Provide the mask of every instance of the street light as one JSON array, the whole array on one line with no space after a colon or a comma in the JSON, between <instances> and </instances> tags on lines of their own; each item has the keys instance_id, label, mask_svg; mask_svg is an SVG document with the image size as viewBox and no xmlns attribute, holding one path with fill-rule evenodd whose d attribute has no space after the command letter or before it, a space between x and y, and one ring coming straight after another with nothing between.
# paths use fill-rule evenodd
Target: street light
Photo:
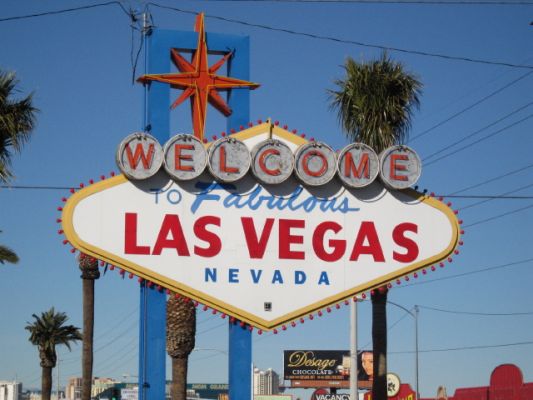
<instances>
[{"instance_id":1,"label":"street light","mask_svg":"<svg viewBox=\"0 0 533 400\"><path fill-rule=\"evenodd\" d=\"M413 305L414 312L398 304L388 300L387 302L403 310L407 313L414 318L415 326L415 388L416 386L415 393L415 400L419 400L419 378L418 345L418 319L419 309L418 305Z\"/></svg>"}]
</instances>

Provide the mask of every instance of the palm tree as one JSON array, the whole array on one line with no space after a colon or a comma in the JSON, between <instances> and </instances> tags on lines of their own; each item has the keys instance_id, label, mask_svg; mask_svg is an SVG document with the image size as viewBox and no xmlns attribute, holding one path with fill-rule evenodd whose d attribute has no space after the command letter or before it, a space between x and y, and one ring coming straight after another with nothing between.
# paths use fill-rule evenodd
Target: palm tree
<instances>
[{"instance_id":1,"label":"palm tree","mask_svg":"<svg viewBox=\"0 0 533 400\"><path fill-rule=\"evenodd\" d=\"M34 126L35 116L37 109L32 106L32 99L31 95L21 100L14 100L11 98L16 90L15 87L17 83L14 74L0 71L0 182L7 183L13 176L10 169L12 149L16 152L20 152L23 144L27 141ZM17 263L19 259L17 255L10 248L0 245L0 263L3 264L6 262Z\"/></svg>"},{"instance_id":2,"label":"palm tree","mask_svg":"<svg viewBox=\"0 0 533 400\"><path fill-rule=\"evenodd\" d=\"M15 100L12 98L16 90L17 81L13 73L6 73L0 70L0 182L8 183L13 176L10 166L13 153L19 153L23 145L28 141L35 124L35 115L38 110L32 106L32 94L19 100Z\"/></svg>"},{"instance_id":3,"label":"palm tree","mask_svg":"<svg viewBox=\"0 0 533 400\"><path fill-rule=\"evenodd\" d=\"M98 260L84 254L80 254L79 259L79 267L82 273L81 277L83 280L83 335L82 361L82 389L81 400L91 400L91 394L93 367L93 344L94 322L94 281L100 277L100 273L98 269Z\"/></svg>"},{"instance_id":4,"label":"palm tree","mask_svg":"<svg viewBox=\"0 0 533 400\"><path fill-rule=\"evenodd\" d=\"M19 259L16 253L6 246L0 245L0 264L5 264L5 262L14 263L18 263ZM2 232L1 230L0 233Z\"/></svg>"},{"instance_id":5,"label":"palm tree","mask_svg":"<svg viewBox=\"0 0 533 400\"><path fill-rule=\"evenodd\" d=\"M347 59L344 67L346 74L345 78L336 80L337 90L330 90L331 108L338 111L339 122L349 139L367 144L379 153L391 145L403 143L408 134L414 109L418 108L422 85L416 76L406 72L402 64L392 60L384 53L380 59L366 63L358 63L351 58ZM386 374L387 370L387 328L386 315L387 287L382 287L372 292L372 329L374 368L374 378L372 390L372 400L387 400Z\"/></svg>"},{"instance_id":6,"label":"palm tree","mask_svg":"<svg viewBox=\"0 0 533 400\"><path fill-rule=\"evenodd\" d=\"M64 325L68 318L65 313L59 312L56 313L53 307L49 310L41 313L41 317L33 313L34 322L29 324L24 328L30 332L29 340L33 345L38 346L40 360L40 364L42 368L42 400L50 400L52 388L52 370L56 365L57 360L56 345L65 345L71 351L70 343L83 339L78 327L71 325Z\"/></svg>"},{"instance_id":7,"label":"palm tree","mask_svg":"<svg viewBox=\"0 0 533 400\"><path fill-rule=\"evenodd\" d=\"M170 296L167 302L167 310L166 323L167 327L166 340L166 345L167 351L172 360L171 400L186 400L186 388L188 364L188 357L194 348L195 344L196 324L196 309L193 303L187 299Z\"/></svg>"}]
</instances>

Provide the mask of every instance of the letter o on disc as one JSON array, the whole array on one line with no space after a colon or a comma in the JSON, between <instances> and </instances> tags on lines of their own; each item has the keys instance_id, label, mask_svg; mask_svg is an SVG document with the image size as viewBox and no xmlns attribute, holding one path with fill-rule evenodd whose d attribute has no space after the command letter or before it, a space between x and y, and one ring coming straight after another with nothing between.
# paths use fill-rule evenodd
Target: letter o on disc
<instances>
[{"instance_id":1,"label":"letter o on disc","mask_svg":"<svg viewBox=\"0 0 533 400\"><path fill-rule=\"evenodd\" d=\"M421 162L419 157L415 151L406 146L399 145L390 147L383 151L380 155L380 176L383 183L390 188L395 189L405 189L415 184L418 180L421 174Z\"/></svg>"},{"instance_id":2,"label":"letter o on disc","mask_svg":"<svg viewBox=\"0 0 533 400\"><path fill-rule=\"evenodd\" d=\"M298 178L304 183L310 186L317 186L326 184L333 178L336 172L336 155L332 148L326 144L321 142L310 142L299 147L295 155L295 171Z\"/></svg>"},{"instance_id":3,"label":"letter o on disc","mask_svg":"<svg viewBox=\"0 0 533 400\"><path fill-rule=\"evenodd\" d=\"M164 148L164 167L170 176L178 180L190 180L195 178L202 174L207 164L207 152L202 142L194 136L190 134L178 134L167 141Z\"/></svg>"},{"instance_id":4,"label":"letter o on disc","mask_svg":"<svg viewBox=\"0 0 533 400\"><path fill-rule=\"evenodd\" d=\"M252 149L251 156L252 160L251 167L253 173L258 180L265 184L280 184L290 177L294 169L294 156L290 148L283 142L275 140L266 140L259 143Z\"/></svg>"},{"instance_id":5,"label":"letter o on disc","mask_svg":"<svg viewBox=\"0 0 533 400\"><path fill-rule=\"evenodd\" d=\"M118 167L124 175L130 179L137 180L141 180L146 179L156 174L159 170L163 162L163 151L161 146L157 140L152 136L144 132L136 132L129 135L121 141L116 153L116 162Z\"/></svg>"},{"instance_id":6,"label":"letter o on disc","mask_svg":"<svg viewBox=\"0 0 533 400\"><path fill-rule=\"evenodd\" d=\"M346 186L354 188L361 188L369 185L375 180L379 173L379 160L378 156L372 148L362 143L352 143L342 149L338 157L337 170L338 168L338 175L341 180Z\"/></svg>"},{"instance_id":7,"label":"letter o on disc","mask_svg":"<svg viewBox=\"0 0 533 400\"><path fill-rule=\"evenodd\" d=\"M218 180L224 182L233 182L238 180L244 176L249 170L251 162L251 156L249 151L245 144L239 140L231 137L225 137L214 142L209 149L208 154L208 165L210 173Z\"/></svg>"}]
</instances>

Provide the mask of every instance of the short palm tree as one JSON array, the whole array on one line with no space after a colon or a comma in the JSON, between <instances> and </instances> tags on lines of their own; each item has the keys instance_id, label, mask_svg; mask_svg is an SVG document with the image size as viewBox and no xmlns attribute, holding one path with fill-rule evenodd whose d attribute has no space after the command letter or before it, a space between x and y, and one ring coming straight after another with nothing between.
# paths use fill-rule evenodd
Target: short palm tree
<instances>
[{"instance_id":1,"label":"short palm tree","mask_svg":"<svg viewBox=\"0 0 533 400\"><path fill-rule=\"evenodd\" d=\"M16 87L18 82L13 73L6 73L0 70L0 182L7 182L11 180L13 174L10 168L12 155L21 151L22 147L28 140L35 124L35 115L37 110L32 104L32 96L31 94L24 98L20 99L13 99L14 94L17 92Z\"/></svg>"},{"instance_id":2,"label":"short palm tree","mask_svg":"<svg viewBox=\"0 0 533 400\"><path fill-rule=\"evenodd\" d=\"M81 271L81 277L83 281L83 291L82 295L83 307L83 330L82 365L82 389L81 400L91 400L91 393L93 373L93 345L94 323L94 290L95 280L101 276L98 267L98 260L90 256L84 254L80 254L79 259L79 267Z\"/></svg>"},{"instance_id":3,"label":"short palm tree","mask_svg":"<svg viewBox=\"0 0 533 400\"><path fill-rule=\"evenodd\" d=\"M49 311L42 312L40 316L33 314L34 322L29 324L24 328L30 332L29 342L38 347L40 360L40 364L42 368L42 379L41 383L42 389L42 400L50 400L52 388L52 370L56 365L57 360L56 345L64 345L71 351L71 343L81 340L82 338L79 328L72 325L64 325L68 319L66 314L62 312L56 312L53 307Z\"/></svg>"},{"instance_id":4,"label":"short palm tree","mask_svg":"<svg viewBox=\"0 0 533 400\"><path fill-rule=\"evenodd\" d=\"M166 343L167 351L172 360L172 369L171 400L186 400L186 389L188 365L188 357L194 348L195 344L196 324L196 309L193 303L187 299L170 296L167 302L167 313L166 326L167 324Z\"/></svg>"},{"instance_id":5,"label":"short palm tree","mask_svg":"<svg viewBox=\"0 0 533 400\"><path fill-rule=\"evenodd\" d=\"M380 59L366 63L358 63L351 58L347 59L344 67L346 75L343 79L335 80L336 90L329 91L332 109L337 110L340 123L349 139L367 144L379 153L391 145L403 143L408 134L414 109L418 108L422 84L415 76L406 72L402 64L393 61L384 53ZM372 400L387 400L387 384L386 380L387 368L387 326L386 315L387 287L382 287L372 292L372 327L374 370L374 378L372 392Z\"/></svg>"}]
</instances>

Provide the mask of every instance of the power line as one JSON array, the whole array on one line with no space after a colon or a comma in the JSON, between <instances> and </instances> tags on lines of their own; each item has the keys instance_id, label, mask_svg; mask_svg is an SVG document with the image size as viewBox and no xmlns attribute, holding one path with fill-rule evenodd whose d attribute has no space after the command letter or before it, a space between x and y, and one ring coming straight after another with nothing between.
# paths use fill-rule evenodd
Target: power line
<instances>
[{"instance_id":1,"label":"power line","mask_svg":"<svg viewBox=\"0 0 533 400\"><path fill-rule=\"evenodd\" d=\"M420 51L380 45L338 38L330 36L326 36L305 32L297 31L289 29L272 27L267 25L251 23L245 21L208 14L204 15L209 18L236 24L294 35L346 44L395 52L418 55L457 61L461 61L482 64L503 66L524 69L533 69L533 65L522 65L510 63L476 59L467 57L453 56L443 54ZM187 14L198 15L200 12L162 5L152 2L146 3L158 8L165 9Z\"/></svg>"},{"instance_id":2,"label":"power line","mask_svg":"<svg viewBox=\"0 0 533 400\"><path fill-rule=\"evenodd\" d=\"M515 346L529 345L533 344L533 341L527 341L523 342L517 342L500 344L490 345L482 345L466 346L449 348L435 349L418 350L419 353L444 352L452 351L469 350L481 349L494 348L508 347ZM411 350L412 351L393 351L387 352L390 354L411 354L415 352Z\"/></svg>"},{"instance_id":3,"label":"power line","mask_svg":"<svg viewBox=\"0 0 533 400\"><path fill-rule=\"evenodd\" d=\"M520 200L533 199L533 196L516 196L494 195L465 195L443 194L438 194L435 196L440 197L468 199L515 199ZM60 186L35 186L37 185L22 186L20 185L16 186L0 185L0 189L8 189L31 190L66 190L71 188Z\"/></svg>"},{"instance_id":4,"label":"power line","mask_svg":"<svg viewBox=\"0 0 533 400\"><path fill-rule=\"evenodd\" d=\"M428 133L441 126L462 114L468 111L492 97L510 87L518 82L523 79L529 76L533 71L531 71L524 74L512 81L494 91L477 101L447 118L413 137L409 142L412 142L428 134Z\"/></svg>"},{"instance_id":5,"label":"power line","mask_svg":"<svg viewBox=\"0 0 533 400\"><path fill-rule=\"evenodd\" d=\"M460 208L457 210L461 211L478 206L479 205L489 202L496 199L498 199L501 197L495 196L494 197L485 199L468 205ZM502 193L502 198L509 198L505 195L508 195L529 188L533 186L533 183L526 185L516 189ZM533 198L532 196L523 196L530 199ZM513 196L508 196L511 197L515 197Z\"/></svg>"},{"instance_id":6,"label":"power line","mask_svg":"<svg viewBox=\"0 0 533 400\"><path fill-rule=\"evenodd\" d=\"M425 157L422 161L426 161L431 158L457 145L493 126L506 119L528 107L533 104L533 101L516 109L495 121L460 139L456 141Z\"/></svg>"},{"instance_id":7,"label":"power line","mask_svg":"<svg viewBox=\"0 0 533 400\"><path fill-rule=\"evenodd\" d=\"M412 286L425 284L432 283L439 281L453 279L461 277L490 271L519 265L527 263L533 261L533 258L528 258L530 259L521 260L498 265L481 269L443 277L433 279L414 282L406 285L396 287L395 289L407 288Z\"/></svg>"},{"instance_id":8,"label":"power line","mask_svg":"<svg viewBox=\"0 0 533 400\"><path fill-rule=\"evenodd\" d=\"M530 205L517 209L507 212L501 214L481 220L475 222L464 226L466 228L472 227L478 225L498 219L509 215L515 214L522 211L532 208L533 208L533 204L530 204Z\"/></svg>"},{"instance_id":9,"label":"power line","mask_svg":"<svg viewBox=\"0 0 533 400\"><path fill-rule=\"evenodd\" d=\"M457 314L467 315L488 316L516 316L529 315L533 315L533 311L529 312L524 312L502 313L494 313L476 312L460 311L454 310L450 310L427 306L418 305L420 308L428 310L446 313Z\"/></svg>"},{"instance_id":10,"label":"power line","mask_svg":"<svg viewBox=\"0 0 533 400\"><path fill-rule=\"evenodd\" d=\"M529 115L521 119L498 130L481 138L462 147L452 152L448 153L425 164L424 166L427 167L437 162L456 154L490 138L511 128L524 122L529 119L533 117L533 114L529 114Z\"/></svg>"},{"instance_id":11,"label":"power line","mask_svg":"<svg viewBox=\"0 0 533 400\"><path fill-rule=\"evenodd\" d=\"M461 189L454 192L446 197L456 197L455 195L466 191L475 188L482 186L488 183L491 183L500 179L513 175L517 173L533 167L533 163L528 165L492 178L490 178L486 180L481 182Z\"/></svg>"},{"instance_id":12,"label":"power line","mask_svg":"<svg viewBox=\"0 0 533 400\"><path fill-rule=\"evenodd\" d=\"M527 1L478 1L474 0L470 1L460 0L452 1L454 0L197 0L195 1L214 2L231 2L266 3L270 2L275 3L330 3L351 4L349 3L358 4L403 4L442 5L511 5L509 6L518 5L533 5L533 2Z\"/></svg>"},{"instance_id":13,"label":"power line","mask_svg":"<svg viewBox=\"0 0 533 400\"><path fill-rule=\"evenodd\" d=\"M18 16L0 18L0 22L26 19L45 16L54 15L84 10L94 8L107 6L112 5L118 5L126 15L130 16L130 14L125 8L119 1L110 1L108 2L95 4L77 7L58 10L48 11L44 12Z\"/></svg>"}]
</instances>

